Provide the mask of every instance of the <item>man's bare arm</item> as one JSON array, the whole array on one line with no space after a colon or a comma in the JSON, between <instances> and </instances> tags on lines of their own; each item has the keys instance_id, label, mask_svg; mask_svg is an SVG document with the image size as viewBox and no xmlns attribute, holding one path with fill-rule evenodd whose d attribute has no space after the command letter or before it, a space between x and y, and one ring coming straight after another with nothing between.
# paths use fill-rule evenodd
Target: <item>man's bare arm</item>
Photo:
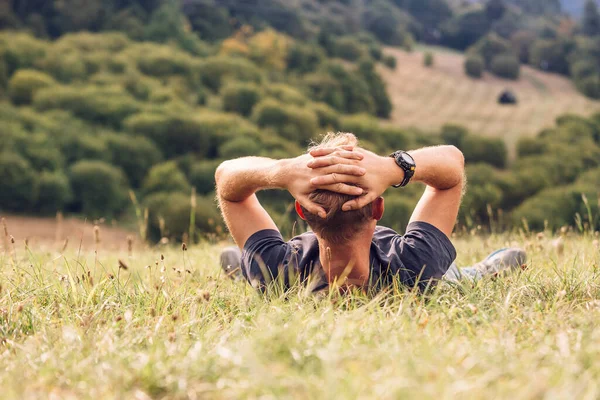
<instances>
[{"instance_id":1,"label":"man's bare arm","mask_svg":"<svg viewBox=\"0 0 600 400\"><path fill-rule=\"evenodd\" d=\"M415 158L416 170L412 182L421 182L427 185L424 195L420 200L411 217L411 221L421 221L430 223L448 235L451 234L458 213L464 182L464 159L462 153L455 146L436 146L408 152ZM365 150L361 150L365 156L360 165L366 168L367 173L361 177L351 177L346 182L356 184L365 189L365 194L357 199L344 204L344 210L357 209L363 207L382 195L391 185L400 183L404 177L404 173L391 157L380 156ZM316 150L310 154L317 158L309 165L314 169L325 168L328 164L328 154L322 150ZM324 176L312 179L312 184L318 187L331 183L331 177Z\"/></svg>"}]
</instances>

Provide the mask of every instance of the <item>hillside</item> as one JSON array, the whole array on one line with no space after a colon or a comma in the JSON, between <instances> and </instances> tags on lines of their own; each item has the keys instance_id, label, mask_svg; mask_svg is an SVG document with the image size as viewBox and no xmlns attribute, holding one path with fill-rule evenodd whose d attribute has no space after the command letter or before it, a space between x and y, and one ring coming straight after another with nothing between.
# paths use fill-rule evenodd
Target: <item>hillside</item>
<instances>
[{"instance_id":1,"label":"hillside","mask_svg":"<svg viewBox=\"0 0 600 400\"><path fill-rule=\"evenodd\" d=\"M423 64L423 50L410 53L395 48L387 48L386 53L397 57L398 67L395 71L383 67L379 69L388 86L388 92L394 105L391 118L394 124L417 127L426 130L436 130L447 123L455 123L467 127L474 133L504 138L511 150L520 136L533 136L542 129L553 125L556 117L566 113L583 114L587 115L600 110L600 102L587 99L574 88L570 80L562 76L542 72L529 67L523 67L521 80L516 81L504 80L486 73L482 80L473 80L466 76L463 69L463 54L441 50L435 51L435 65L427 69ZM500 106L496 101L499 94L506 88L513 90L520 103L516 106Z\"/></svg>"}]
</instances>

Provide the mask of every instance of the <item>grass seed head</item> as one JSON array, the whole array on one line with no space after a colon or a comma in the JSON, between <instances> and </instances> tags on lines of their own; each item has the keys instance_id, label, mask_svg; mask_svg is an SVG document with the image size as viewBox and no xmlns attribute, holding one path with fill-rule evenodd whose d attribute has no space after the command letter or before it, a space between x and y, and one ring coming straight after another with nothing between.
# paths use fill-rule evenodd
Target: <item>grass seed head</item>
<instances>
[{"instance_id":1,"label":"grass seed head","mask_svg":"<svg viewBox=\"0 0 600 400\"><path fill-rule=\"evenodd\" d=\"M187 246L185 242L183 242L181 248L182 246L182 251L187 251Z\"/></svg>"},{"instance_id":2,"label":"grass seed head","mask_svg":"<svg viewBox=\"0 0 600 400\"><path fill-rule=\"evenodd\" d=\"M119 268L124 270L128 270L129 268L125 262L120 259L118 260Z\"/></svg>"},{"instance_id":3,"label":"grass seed head","mask_svg":"<svg viewBox=\"0 0 600 400\"><path fill-rule=\"evenodd\" d=\"M539 232L537 235L537 239L540 241L544 239L545 238L545 234L543 232Z\"/></svg>"},{"instance_id":4,"label":"grass seed head","mask_svg":"<svg viewBox=\"0 0 600 400\"><path fill-rule=\"evenodd\" d=\"M10 240L11 244L15 244L15 240L13 236L11 234L10 236Z\"/></svg>"},{"instance_id":5,"label":"grass seed head","mask_svg":"<svg viewBox=\"0 0 600 400\"><path fill-rule=\"evenodd\" d=\"M94 237L94 241L97 246L100 242L101 241L100 236L100 229L98 225L94 225L93 229Z\"/></svg>"}]
</instances>

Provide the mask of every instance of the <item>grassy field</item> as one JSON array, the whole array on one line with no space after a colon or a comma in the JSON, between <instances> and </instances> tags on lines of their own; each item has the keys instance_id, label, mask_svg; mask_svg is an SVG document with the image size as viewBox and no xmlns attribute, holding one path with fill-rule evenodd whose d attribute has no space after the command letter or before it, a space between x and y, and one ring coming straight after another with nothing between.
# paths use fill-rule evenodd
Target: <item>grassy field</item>
<instances>
[{"instance_id":1,"label":"grassy field","mask_svg":"<svg viewBox=\"0 0 600 400\"><path fill-rule=\"evenodd\" d=\"M420 47L410 54L398 49L387 49L386 53L397 57L398 67L393 71L383 67L379 69L388 85L388 91L393 102L392 123L404 126L413 126L427 130L437 129L446 123L457 123L467 127L477 134L503 137L511 149L519 137L536 135L541 129L552 126L556 117L565 113L573 113L585 115L600 111L600 102L589 100L579 93L568 79L554 74L547 74L529 67L522 67L520 81L511 81L498 78L486 73L482 80L474 80L465 75L463 67L464 58L462 54L438 48ZM511 89L516 95L519 101L518 106L502 106L497 104L497 98L504 89ZM426 68L423 64L423 53L429 50L435 54L435 65L431 68Z\"/></svg>"},{"instance_id":2,"label":"grassy field","mask_svg":"<svg viewBox=\"0 0 600 400\"><path fill-rule=\"evenodd\" d=\"M410 398L598 398L600 373L600 255L597 236L567 236L562 254L551 243L552 238L539 238L533 235L455 237L461 266L477 261L495 248L510 244L529 248L530 269L510 276L461 286L440 285L428 298L398 289L371 299L357 293L344 297L332 293L317 298L297 289L284 296L261 297L243 282L235 282L222 275L218 266L219 245L204 244L187 249L161 248L111 250L73 247L64 252L52 244L29 249L19 237L0 253L0 382L3 398L204 398L312 398L317 399Z\"/></svg>"}]
</instances>

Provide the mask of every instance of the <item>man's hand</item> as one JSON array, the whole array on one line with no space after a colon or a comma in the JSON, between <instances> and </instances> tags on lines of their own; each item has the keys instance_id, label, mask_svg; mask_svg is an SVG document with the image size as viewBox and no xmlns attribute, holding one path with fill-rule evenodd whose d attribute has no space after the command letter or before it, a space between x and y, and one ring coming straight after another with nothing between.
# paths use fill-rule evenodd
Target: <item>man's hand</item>
<instances>
[{"instance_id":1,"label":"man's hand","mask_svg":"<svg viewBox=\"0 0 600 400\"><path fill-rule=\"evenodd\" d=\"M363 189L349 183L363 176L367 171L364 165L358 166L365 157L364 152L358 152L351 145L333 148L321 149L315 152L327 153L330 157L318 156L314 160L312 154L306 154L287 161L282 165L278 179L299 203L311 213L325 218L327 212L319 205L309 200L309 195L316 189L321 189L343 194L359 196L363 193ZM317 179L321 179L327 182L318 185L312 184ZM312 164L318 165L325 162L328 164L315 168Z\"/></svg>"},{"instance_id":2,"label":"man's hand","mask_svg":"<svg viewBox=\"0 0 600 400\"><path fill-rule=\"evenodd\" d=\"M355 148L354 152L362 155L362 160L358 161L344 159L341 151L335 148L324 148L311 151L310 155L316 158L307 165L317 171L326 171L334 165L350 165L363 167L365 171L364 175L348 174L325 174L312 178L310 182L315 188L330 190L329 185L342 183L355 185L363 189L363 195L352 193L359 197L344 204L342 209L346 211L359 209L369 204L380 196L393 184L401 182L404 174L391 157L383 157L362 148Z\"/></svg>"}]
</instances>

